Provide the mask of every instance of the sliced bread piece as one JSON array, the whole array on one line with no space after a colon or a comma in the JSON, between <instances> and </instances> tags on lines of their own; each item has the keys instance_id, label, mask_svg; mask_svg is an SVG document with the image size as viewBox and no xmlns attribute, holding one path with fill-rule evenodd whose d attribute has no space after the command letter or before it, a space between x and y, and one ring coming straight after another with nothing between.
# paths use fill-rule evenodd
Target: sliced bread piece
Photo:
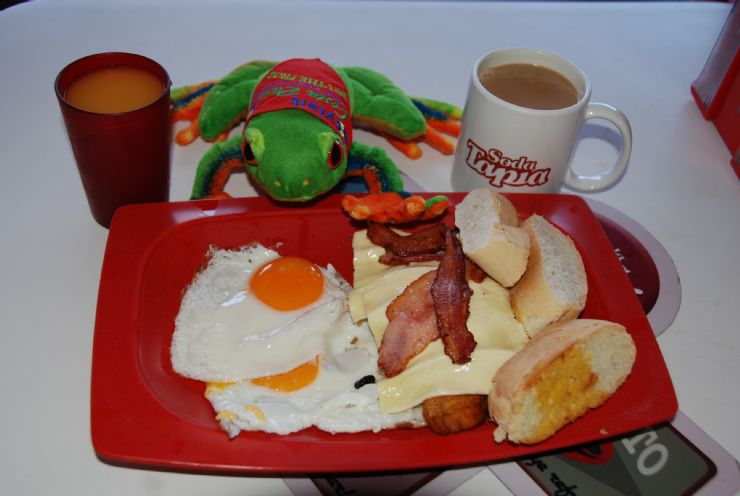
<instances>
[{"instance_id":1,"label":"sliced bread piece","mask_svg":"<svg viewBox=\"0 0 740 496\"><path fill-rule=\"evenodd\" d=\"M498 424L494 439L499 442L506 438L515 443L532 444L546 439L562 427L602 404L617 390L631 372L636 357L636 349L632 338L622 325L602 320L580 319L552 325L544 329L500 368L494 377L488 401L491 418Z\"/></svg>"},{"instance_id":2,"label":"sliced bread piece","mask_svg":"<svg viewBox=\"0 0 740 496\"><path fill-rule=\"evenodd\" d=\"M459 230L464 253L486 272L491 277L504 287L511 287L520 279L526 268L530 249L528 234L519 227L518 212L512 203L504 196L490 189L481 188L469 192L455 210L455 223Z\"/></svg>"},{"instance_id":3,"label":"sliced bread piece","mask_svg":"<svg viewBox=\"0 0 740 496\"><path fill-rule=\"evenodd\" d=\"M530 252L526 271L518 283L511 290L511 301L515 316L523 325L529 336L533 336L548 324L576 318L584 308L588 290L585 269L580 255L572 239L540 215L533 215L522 223L522 228L529 234Z\"/></svg>"}]
</instances>

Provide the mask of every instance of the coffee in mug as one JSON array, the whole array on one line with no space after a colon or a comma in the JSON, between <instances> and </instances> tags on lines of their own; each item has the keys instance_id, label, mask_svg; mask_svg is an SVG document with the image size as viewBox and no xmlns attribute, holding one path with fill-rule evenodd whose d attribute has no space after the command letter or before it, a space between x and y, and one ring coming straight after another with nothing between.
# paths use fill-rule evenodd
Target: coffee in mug
<instances>
[{"instance_id":1,"label":"coffee in mug","mask_svg":"<svg viewBox=\"0 0 740 496\"><path fill-rule=\"evenodd\" d=\"M578 102L578 94L574 86L567 78L555 71L535 64L520 64L516 63L492 67L480 75L480 81L484 88L494 95L512 104L533 109L550 110L568 107Z\"/></svg>"},{"instance_id":2,"label":"coffee in mug","mask_svg":"<svg viewBox=\"0 0 740 496\"><path fill-rule=\"evenodd\" d=\"M462 129L455 156L451 181L454 191L466 191L485 186L501 191L558 193L563 185L578 191L595 191L611 187L624 173L631 153L631 131L626 116L609 105L589 102L591 90L589 81L578 67L556 55L538 50L520 48L497 51L484 56L475 64L463 116ZM578 175L571 167L570 160L580 129L585 119L600 118L610 121L618 128L622 138L622 149L618 161L602 174L591 176Z\"/></svg>"}]
</instances>

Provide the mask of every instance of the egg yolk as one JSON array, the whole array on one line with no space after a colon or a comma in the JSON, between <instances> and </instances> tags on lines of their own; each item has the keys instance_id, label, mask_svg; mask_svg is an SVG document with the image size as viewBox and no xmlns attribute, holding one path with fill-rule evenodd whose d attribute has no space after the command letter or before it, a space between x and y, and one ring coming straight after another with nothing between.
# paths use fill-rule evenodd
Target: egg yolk
<instances>
[{"instance_id":1,"label":"egg yolk","mask_svg":"<svg viewBox=\"0 0 740 496\"><path fill-rule=\"evenodd\" d=\"M280 374L266 376L253 379L250 381L256 385L266 387L281 392L292 392L307 386L313 382L318 374L319 366L319 359L318 356L313 361L305 363L287 372Z\"/></svg>"},{"instance_id":2,"label":"egg yolk","mask_svg":"<svg viewBox=\"0 0 740 496\"><path fill-rule=\"evenodd\" d=\"M277 310L287 311L301 308L317 300L323 292L323 276L319 268L308 260L298 257L281 257L266 263L259 268L251 278L249 283L250 289L255 296L264 303Z\"/></svg>"}]
</instances>

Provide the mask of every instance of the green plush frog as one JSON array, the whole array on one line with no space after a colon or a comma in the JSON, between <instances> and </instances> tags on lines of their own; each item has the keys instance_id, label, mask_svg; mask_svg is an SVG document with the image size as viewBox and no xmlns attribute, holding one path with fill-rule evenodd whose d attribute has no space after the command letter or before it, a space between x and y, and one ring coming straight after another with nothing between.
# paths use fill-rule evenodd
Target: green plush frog
<instances>
[{"instance_id":1,"label":"green plush frog","mask_svg":"<svg viewBox=\"0 0 740 496\"><path fill-rule=\"evenodd\" d=\"M219 81L178 88L172 91L173 120L190 120L190 125L177 133L176 141L184 146L200 136L215 143L198 164L191 199L226 195L223 188L232 172L246 170L261 189L275 200L297 202L309 201L335 188L347 176L359 176L365 179L371 194L394 193L381 202L352 199L352 203L366 214L382 217L408 201L398 170L383 148L369 146L352 140L353 128L358 127L378 133L408 156L416 159L421 153L418 143L425 142L445 153L452 153L455 145L438 131L452 135L459 134L460 109L446 103L425 99L412 99L380 73L361 67L336 68L318 59L292 59L281 62L254 61L239 67ZM424 212L419 214L418 200L415 215L429 215L429 209L438 211L443 197L424 200ZM243 132L229 138L229 132L244 121Z\"/></svg>"}]
</instances>

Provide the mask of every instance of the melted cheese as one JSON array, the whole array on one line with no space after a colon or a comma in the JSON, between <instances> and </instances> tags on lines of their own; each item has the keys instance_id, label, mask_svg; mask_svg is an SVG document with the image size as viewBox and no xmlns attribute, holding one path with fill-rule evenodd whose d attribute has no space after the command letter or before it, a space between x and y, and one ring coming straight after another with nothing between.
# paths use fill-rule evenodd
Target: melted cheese
<instances>
[{"instance_id":1,"label":"melted cheese","mask_svg":"<svg viewBox=\"0 0 740 496\"><path fill-rule=\"evenodd\" d=\"M386 270L377 272L374 279L370 279L364 286L360 286L351 291L349 297L349 307L351 316L355 323L366 320L376 340L376 344L380 346L388 321L385 311L390 302L401 294L409 284L426 273L435 269L435 267L424 266L412 267L399 266Z\"/></svg>"},{"instance_id":2,"label":"melted cheese","mask_svg":"<svg viewBox=\"0 0 740 496\"><path fill-rule=\"evenodd\" d=\"M455 366L444 352L442 341L437 339L410 361L405 370L396 376L378 381L378 388L381 410L385 412L399 412L415 406L430 397L454 394L488 394L492 378L500 366L529 340L522 326L514 317L508 291L490 278L486 278L482 283L469 283L472 290L468 328L478 343L469 363ZM355 266L355 288L350 294L350 310L355 321L366 319L379 346L388 323L385 311L389 303L414 280L436 267L436 263L406 266L390 267L379 263L377 259L383 252L369 242L364 232L357 232L353 241Z\"/></svg>"},{"instance_id":3,"label":"melted cheese","mask_svg":"<svg viewBox=\"0 0 740 496\"><path fill-rule=\"evenodd\" d=\"M423 262L415 262L407 266L391 266L383 264L378 261L381 256L385 253L385 249L372 243L372 241L368 238L366 229L354 233L353 240L353 284L356 288L364 286L385 273L399 268L412 267L419 267L436 268L439 263L435 261ZM408 234L398 230L393 231L402 235Z\"/></svg>"}]
</instances>

